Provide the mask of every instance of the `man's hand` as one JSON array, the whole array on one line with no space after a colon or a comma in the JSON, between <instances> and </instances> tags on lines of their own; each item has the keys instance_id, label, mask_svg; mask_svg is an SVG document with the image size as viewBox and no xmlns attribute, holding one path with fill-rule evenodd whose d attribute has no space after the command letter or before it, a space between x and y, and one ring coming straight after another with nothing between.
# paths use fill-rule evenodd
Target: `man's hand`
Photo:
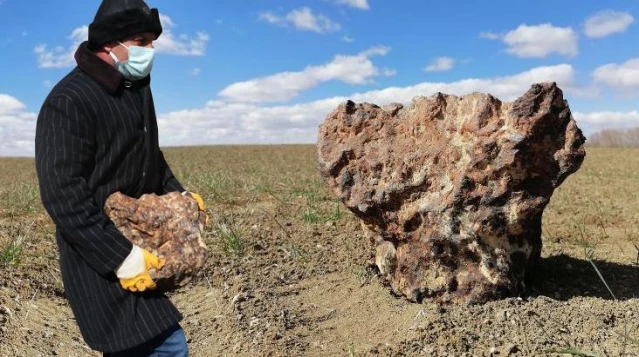
<instances>
[{"instance_id":1,"label":"man's hand","mask_svg":"<svg viewBox=\"0 0 639 357\"><path fill-rule=\"evenodd\" d=\"M185 191L181 194L186 195L188 195L194 199L198 204L199 210L203 212L205 212L206 216L206 218L205 223L208 224L209 222L209 218L208 214L206 214L206 208L204 202L202 198L199 194L188 191Z\"/></svg>"},{"instance_id":2,"label":"man's hand","mask_svg":"<svg viewBox=\"0 0 639 357\"><path fill-rule=\"evenodd\" d=\"M116 271L116 274L120 281L121 286L126 290L133 292L142 292L146 290L155 290L156 284L149 274L149 269L154 268L158 270L164 266L165 261L159 258L146 250L134 245L130 254Z\"/></svg>"}]
</instances>

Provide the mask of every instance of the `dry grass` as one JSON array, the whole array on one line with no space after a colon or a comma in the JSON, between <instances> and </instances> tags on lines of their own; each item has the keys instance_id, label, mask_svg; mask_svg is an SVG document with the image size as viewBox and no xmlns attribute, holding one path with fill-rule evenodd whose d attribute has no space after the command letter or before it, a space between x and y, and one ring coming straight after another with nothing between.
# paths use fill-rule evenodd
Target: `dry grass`
<instances>
[{"instance_id":1,"label":"dry grass","mask_svg":"<svg viewBox=\"0 0 639 357\"><path fill-rule=\"evenodd\" d=\"M306 145L284 146L235 146L170 148L163 150L175 174L186 188L203 196L212 222L206 232L207 243L231 259L240 259L258 243L251 218L266 220L274 227L268 234L281 236L281 252L300 264L300 270L313 253L314 242L303 247L294 234L310 234L336 222L356 222L355 218L331 194L320 178L316 167L317 159L315 146ZM546 256L569 255L600 267L601 262L639 266L639 149L625 148L588 148L586 159L580 171L569 177L555 193L545 211L543 223L544 249ZM33 160L0 158L0 167L3 173L0 178L0 269L26 270L26 266L47 266L46 270L35 271L59 286L55 260L57 256L53 236L54 228L40 204ZM590 282L601 285L601 289L608 294L608 290L622 300L631 298L628 293L620 293L615 289L625 284L608 275L612 268L598 270L589 265ZM361 263L361 254L343 264L365 281L370 280L369 272L352 262ZM576 355L589 355L590 346L565 346L561 353ZM612 335L621 334L628 345L636 344L637 331L624 331L616 328ZM528 335L532 338L538 326L528 325ZM351 345L344 349L345 354L353 355L356 348ZM606 288L597 274L611 285ZM243 213L243 218L236 219L236 212Z\"/></svg>"},{"instance_id":2,"label":"dry grass","mask_svg":"<svg viewBox=\"0 0 639 357\"><path fill-rule=\"evenodd\" d=\"M169 148L164 151L176 175L187 189L200 193L210 207L212 219L232 207L249 207L274 198L282 204L293 206L297 220L310 225L353 218L329 192L319 176L316 167L316 148L309 145L291 145L287 146L234 146ZM544 214L543 228L545 244L560 247L568 245L591 247L614 241L626 241L637 247L634 262L639 264L639 149L627 148L589 148L586 159L580 171L569 177L555 193ZM29 221L40 220L49 224L40 224L35 231L42 235L52 235L53 229L40 203L37 180L32 159L0 158L3 174L0 178L0 219L1 224L0 247L7 256L18 254L23 243L13 234L8 233L8 220L22 219ZM217 219L225 227L220 234L233 231L228 248L231 252L240 248L239 229Z\"/></svg>"},{"instance_id":3,"label":"dry grass","mask_svg":"<svg viewBox=\"0 0 639 357\"><path fill-rule=\"evenodd\" d=\"M626 241L635 244L639 243L639 149L623 148L588 148L585 162L577 173L569 177L555 193L544 213L543 226L545 242L565 244L578 244L586 247L609 243L615 241Z\"/></svg>"}]
</instances>

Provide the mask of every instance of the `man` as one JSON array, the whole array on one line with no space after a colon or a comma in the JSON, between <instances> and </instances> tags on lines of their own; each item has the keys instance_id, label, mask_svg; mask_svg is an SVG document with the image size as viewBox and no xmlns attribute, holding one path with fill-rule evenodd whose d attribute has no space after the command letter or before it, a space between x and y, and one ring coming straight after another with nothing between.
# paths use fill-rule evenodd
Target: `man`
<instances>
[{"instance_id":1,"label":"man","mask_svg":"<svg viewBox=\"0 0 639 357\"><path fill-rule=\"evenodd\" d=\"M143 0L103 0L89 29L89 39L79 46L75 54L77 66L54 87L44 102L38 117L36 133L36 166L43 204L55 224L61 272L67 297L83 337L89 346L109 356L188 356L188 349L184 333L179 324L183 316L164 294L158 291L148 272L150 268L160 269L164 262L149 252L131 244L103 213L102 208L109 195L117 191L136 198L145 193L163 194L174 191L186 192L173 174L159 148L157 124L150 87L150 76L154 55L153 42L162 32L157 9L150 9ZM203 211L205 206L197 194L192 195Z\"/></svg>"}]
</instances>

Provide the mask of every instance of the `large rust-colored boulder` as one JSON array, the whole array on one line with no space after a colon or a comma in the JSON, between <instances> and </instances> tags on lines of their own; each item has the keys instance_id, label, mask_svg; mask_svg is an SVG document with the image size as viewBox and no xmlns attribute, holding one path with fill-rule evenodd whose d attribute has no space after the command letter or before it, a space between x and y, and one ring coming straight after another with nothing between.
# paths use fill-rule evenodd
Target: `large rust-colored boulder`
<instances>
[{"instance_id":1,"label":"large rust-colored boulder","mask_svg":"<svg viewBox=\"0 0 639 357\"><path fill-rule=\"evenodd\" d=\"M338 106L320 126L318 138L319 171L330 188L358 218L375 244L375 262L381 274L395 291L415 302L427 298L442 302L476 303L521 293L540 254L542 214L554 191L569 175L579 169L585 156L585 138L573 119L562 92L554 83L533 84L524 95L513 102L503 103L489 94L475 93L460 97L438 93L429 97L415 97L409 107L393 104L383 108L369 103L357 104L349 101Z\"/></svg>"},{"instance_id":2,"label":"large rust-colored boulder","mask_svg":"<svg viewBox=\"0 0 639 357\"><path fill-rule=\"evenodd\" d=\"M155 254L166 261L165 265L162 269L149 271L151 276L161 289L173 289L181 287L189 283L196 274L203 268L208 256L208 250L202 238L202 234L207 214L199 210L197 202L193 199L176 192L169 193L164 195L146 194L136 199L117 192L108 197L104 207L104 212L113 222L120 232L133 243Z\"/></svg>"}]
</instances>

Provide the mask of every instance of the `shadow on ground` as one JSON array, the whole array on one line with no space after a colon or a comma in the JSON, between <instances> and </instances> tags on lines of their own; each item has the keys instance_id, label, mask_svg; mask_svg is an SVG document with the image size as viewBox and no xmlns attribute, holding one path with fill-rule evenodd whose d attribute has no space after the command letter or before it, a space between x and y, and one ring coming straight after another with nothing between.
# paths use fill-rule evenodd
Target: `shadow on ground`
<instances>
[{"instance_id":1,"label":"shadow on ground","mask_svg":"<svg viewBox=\"0 0 639 357\"><path fill-rule=\"evenodd\" d=\"M590 261L579 259L562 254L541 259L535 275L531 282L529 295L534 296L544 295L559 300L566 300L576 297L595 297L608 300L614 299ZM625 265L606 261L592 260L617 300L626 300L639 297L639 265L635 264Z\"/></svg>"}]
</instances>

